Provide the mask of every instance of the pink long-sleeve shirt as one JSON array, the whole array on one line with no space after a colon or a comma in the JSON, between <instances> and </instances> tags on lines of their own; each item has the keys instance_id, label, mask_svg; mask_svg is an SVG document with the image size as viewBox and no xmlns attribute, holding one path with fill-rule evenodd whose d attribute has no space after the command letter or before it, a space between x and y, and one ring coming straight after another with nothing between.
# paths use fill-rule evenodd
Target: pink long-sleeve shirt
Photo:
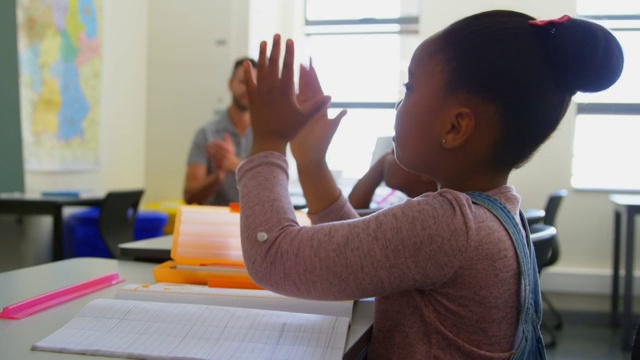
<instances>
[{"instance_id":1,"label":"pink long-sleeve shirt","mask_svg":"<svg viewBox=\"0 0 640 360\"><path fill-rule=\"evenodd\" d=\"M497 218L483 207L472 203L466 194L446 189L424 195L360 219L345 198L341 197L323 212L310 216L313 226L298 226L288 192L288 167L285 157L275 152L264 152L251 157L240 166L237 172L241 206L242 250L247 269L256 283L275 292L294 297L333 300L357 299L375 296L375 310L373 332L369 353L369 359L507 359L513 350L519 311L519 271L515 249L507 232ZM487 192L503 202L515 216L519 213L520 198L509 185Z\"/></svg>"}]
</instances>

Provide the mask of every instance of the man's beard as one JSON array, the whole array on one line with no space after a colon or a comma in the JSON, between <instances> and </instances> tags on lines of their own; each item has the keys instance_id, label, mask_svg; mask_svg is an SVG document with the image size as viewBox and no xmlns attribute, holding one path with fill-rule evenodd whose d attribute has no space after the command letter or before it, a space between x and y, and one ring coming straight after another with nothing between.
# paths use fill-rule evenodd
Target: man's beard
<instances>
[{"instance_id":1,"label":"man's beard","mask_svg":"<svg viewBox=\"0 0 640 360\"><path fill-rule=\"evenodd\" d=\"M248 104L246 104L240 101L238 97L234 96L233 95L233 99L232 99L234 107L243 112L250 110Z\"/></svg>"}]
</instances>

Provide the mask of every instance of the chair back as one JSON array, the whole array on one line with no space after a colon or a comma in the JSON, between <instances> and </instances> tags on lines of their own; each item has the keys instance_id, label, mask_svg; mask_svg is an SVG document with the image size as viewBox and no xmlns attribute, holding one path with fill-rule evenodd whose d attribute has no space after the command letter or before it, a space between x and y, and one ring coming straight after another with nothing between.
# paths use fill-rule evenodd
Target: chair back
<instances>
[{"instance_id":1,"label":"chair back","mask_svg":"<svg viewBox=\"0 0 640 360\"><path fill-rule=\"evenodd\" d=\"M542 224L533 224L530 228L531 239L534 249L538 266L538 273L548 264L550 256L552 255L552 245L555 239L557 232L556 228L550 225Z\"/></svg>"},{"instance_id":2,"label":"chair back","mask_svg":"<svg viewBox=\"0 0 640 360\"><path fill-rule=\"evenodd\" d=\"M134 226L139 204L143 194L144 190L129 190L125 191L112 191L107 194L100 208L99 225L100 233L112 257L116 258L120 255L118 245L125 242L129 242L134 240Z\"/></svg>"},{"instance_id":3,"label":"chair back","mask_svg":"<svg viewBox=\"0 0 640 360\"><path fill-rule=\"evenodd\" d=\"M556 218L563 198L567 196L568 191L564 189L561 189L550 194L545 208L545 214L544 218L543 223L547 225L555 226Z\"/></svg>"},{"instance_id":4,"label":"chair back","mask_svg":"<svg viewBox=\"0 0 640 360\"><path fill-rule=\"evenodd\" d=\"M640 360L640 322L638 322L636 326L636 328L632 344L631 357L632 360Z\"/></svg>"},{"instance_id":5,"label":"chair back","mask_svg":"<svg viewBox=\"0 0 640 360\"><path fill-rule=\"evenodd\" d=\"M555 226L557 215L562 201L567 195L569 191L562 189L554 192L550 194L545 209L545 216L543 222L545 225ZM559 243L556 237L552 243L551 255L547 262L547 265L552 265L558 260L560 251Z\"/></svg>"}]
</instances>

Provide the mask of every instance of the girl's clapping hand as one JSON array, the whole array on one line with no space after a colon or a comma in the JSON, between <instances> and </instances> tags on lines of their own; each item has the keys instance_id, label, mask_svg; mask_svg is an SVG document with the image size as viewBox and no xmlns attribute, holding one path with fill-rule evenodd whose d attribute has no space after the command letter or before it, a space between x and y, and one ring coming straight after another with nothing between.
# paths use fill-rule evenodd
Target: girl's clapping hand
<instances>
[{"instance_id":1,"label":"girl's clapping hand","mask_svg":"<svg viewBox=\"0 0 640 360\"><path fill-rule=\"evenodd\" d=\"M275 151L285 154L287 145L310 120L329 103L330 97L321 94L309 99L298 99L295 91L293 66L294 60L294 44L292 40L286 40L282 71L280 67L281 37L277 33L273 39L271 54L267 57L267 44L263 41L260 45L260 51L257 66L257 77L253 76L250 62L244 62L245 78L249 99L253 132L253 142L251 155L264 151Z\"/></svg>"},{"instance_id":2,"label":"girl's clapping hand","mask_svg":"<svg viewBox=\"0 0 640 360\"><path fill-rule=\"evenodd\" d=\"M323 106L291 142L291 151L298 164L320 164L325 161L327 150L338 127L342 118L346 115L347 111L343 109L334 119L329 119L326 107ZM324 95L313 64L311 61L308 67L300 66L298 102L305 103Z\"/></svg>"}]
</instances>

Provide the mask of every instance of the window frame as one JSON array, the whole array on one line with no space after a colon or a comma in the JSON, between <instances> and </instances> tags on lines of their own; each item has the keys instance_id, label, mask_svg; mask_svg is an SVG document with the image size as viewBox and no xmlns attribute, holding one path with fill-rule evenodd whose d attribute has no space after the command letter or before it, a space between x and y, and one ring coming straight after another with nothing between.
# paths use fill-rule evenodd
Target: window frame
<instances>
[{"instance_id":1,"label":"window frame","mask_svg":"<svg viewBox=\"0 0 640 360\"><path fill-rule=\"evenodd\" d=\"M305 20L303 33L305 38L312 36L335 35L347 35L356 34L360 35L385 34L419 34L419 16L406 16L394 18L372 18L350 19L318 20L309 20L307 17L307 0L305 0L304 7L304 12ZM312 26L366 26L369 25L400 25L400 31L379 32L375 31L349 32L340 32L320 33L308 32L308 28ZM346 109L394 109L398 101L392 102L377 101L367 102L359 102L347 101L345 102L331 102L328 108L337 109L335 108Z\"/></svg>"},{"instance_id":2,"label":"window frame","mask_svg":"<svg viewBox=\"0 0 640 360\"><path fill-rule=\"evenodd\" d=\"M406 16L383 18L336 19L313 20L308 18L307 7L307 0L304 1L304 22L303 35L308 41L310 37L329 35L329 36L370 35L374 35L378 34L383 35L420 35L419 28L421 10L418 6L416 16ZM394 101L348 101L332 101L329 105L329 111L332 112L343 109L349 110L395 110L397 104L400 98ZM347 186L357 179L349 178L344 178L344 184L346 188ZM340 31L339 27L359 28L357 30L349 31ZM380 30L380 26L389 25L388 29ZM378 30L371 30L366 28L378 26ZM338 30L331 31L331 27L338 28Z\"/></svg>"},{"instance_id":3,"label":"window frame","mask_svg":"<svg viewBox=\"0 0 640 360\"><path fill-rule=\"evenodd\" d=\"M582 101L578 99L576 102L577 107L576 116L576 127L579 115L604 115L619 116L623 115L640 116L640 103L603 102L593 101ZM631 31L640 33L640 13L638 14L590 14L580 15L580 17L591 21L598 22L602 21L613 22L612 26L607 27L610 31L615 32ZM636 189L621 188L612 186L603 188L599 187L584 187L586 186L575 187L573 179L573 169L571 182L574 189L581 191L596 191L628 193L636 193L640 192L640 183ZM638 27L619 27L615 25L615 21L638 21ZM572 159L572 167L574 161Z\"/></svg>"}]
</instances>

